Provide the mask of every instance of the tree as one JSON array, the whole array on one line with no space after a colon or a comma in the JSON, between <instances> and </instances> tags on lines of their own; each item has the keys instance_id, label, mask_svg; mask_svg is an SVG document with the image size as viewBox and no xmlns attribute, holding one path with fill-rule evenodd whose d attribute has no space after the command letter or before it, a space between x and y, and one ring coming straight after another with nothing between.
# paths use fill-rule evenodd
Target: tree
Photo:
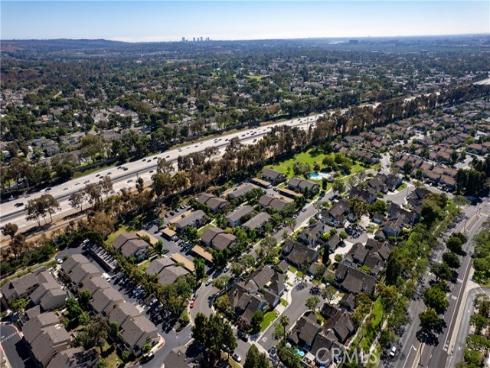
<instances>
[{"instance_id":1,"label":"tree","mask_svg":"<svg viewBox=\"0 0 490 368\"><path fill-rule=\"evenodd\" d=\"M432 272L436 275L439 280L443 280L450 281L453 279L454 275L453 271L450 268L446 263L437 263L439 264L435 264L432 268Z\"/></svg>"},{"instance_id":2,"label":"tree","mask_svg":"<svg viewBox=\"0 0 490 368\"><path fill-rule=\"evenodd\" d=\"M199 258L194 258L194 263L196 279L199 280L201 280L205 275L205 265L203 260Z\"/></svg>"},{"instance_id":3,"label":"tree","mask_svg":"<svg viewBox=\"0 0 490 368\"><path fill-rule=\"evenodd\" d=\"M407 176L412 172L413 168L413 164L409 161L408 161L404 163L403 167L403 171L405 175L406 176Z\"/></svg>"},{"instance_id":4,"label":"tree","mask_svg":"<svg viewBox=\"0 0 490 368\"><path fill-rule=\"evenodd\" d=\"M79 208L81 212L82 210L83 212L83 204L84 198L84 194L85 193L77 191L79 192L75 192L70 195L69 200L71 207L75 208L75 209Z\"/></svg>"},{"instance_id":5,"label":"tree","mask_svg":"<svg viewBox=\"0 0 490 368\"><path fill-rule=\"evenodd\" d=\"M107 176L102 177L99 183L101 190L102 193L107 196L113 189L113 185L111 177L109 175L105 175Z\"/></svg>"},{"instance_id":6,"label":"tree","mask_svg":"<svg viewBox=\"0 0 490 368\"><path fill-rule=\"evenodd\" d=\"M421 212L422 220L423 223L430 227L438 217L439 216L439 212L438 210L433 203L429 202L425 202L422 206Z\"/></svg>"},{"instance_id":7,"label":"tree","mask_svg":"<svg viewBox=\"0 0 490 368\"><path fill-rule=\"evenodd\" d=\"M439 317L437 313L434 309L428 308L423 312L419 315L421 330L428 334L437 334L442 332L445 326L445 323L443 319Z\"/></svg>"},{"instance_id":8,"label":"tree","mask_svg":"<svg viewBox=\"0 0 490 368\"><path fill-rule=\"evenodd\" d=\"M37 199L31 199L33 200L29 200L26 206L26 210L27 214L26 219L30 221L35 219L38 223L39 228L41 226L40 217L44 217L45 215L46 210L42 205L41 207L41 202Z\"/></svg>"},{"instance_id":9,"label":"tree","mask_svg":"<svg viewBox=\"0 0 490 368\"><path fill-rule=\"evenodd\" d=\"M101 348L107 338L108 334L108 327L107 323L102 317L97 316L92 319L90 323L85 326L77 335L75 341L86 349L97 347Z\"/></svg>"},{"instance_id":10,"label":"tree","mask_svg":"<svg viewBox=\"0 0 490 368\"><path fill-rule=\"evenodd\" d=\"M39 218L42 217L42 218L46 217L46 214L49 214L52 222L52 214L59 208L59 204L57 200L53 196L49 194L44 194L39 197L28 201L26 206L27 214L27 220L31 220L35 219L38 221L38 225L40 226L40 222Z\"/></svg>"},{"instance_id":11,"label":"tree","mask_svg":"<svg viewBox=\"0 0 490 368\"><path fill-rule=\"evenodd\" d=\"M368 206L369 212L383 215L386 213L387 209L387 204L385 201L378 199L375 202Z\"/></svg>"},{"instance_id":12,"label":"tree","mask_svg":"<svg viewBox=\"0 0 490 368\"><path fill-rule=\"evenodd\" d=\"M268 360L268 359L265 353L260 353L256 345L252 344L249 349L247 353L246 360L244 364L244 368L269 368L270 366Z\"/></svg>"},{"instance_id":13,"label":"tree","mask_svg":"<svg viewBox=\"0 0 490 368\"><path fill-rule=\"evenodd\" d=\"M215 361L220 359L220 355L221 351L232 352L237 347L237 342L230 324L217 314L213 314L208 317L204 316L202 313L198 313L194 321L194 325L192 329L192 335L198 345L203 346L204 352L205 366L214 366Z\"/></svg>"},{"instance_id":14,"label":"tree","mask_svg":"<svg viewBox=\"0 0 490 368\"><path fill-rule=\"evenodd\" d=\"M89 203L93 206L95 206L99 204L101 199L102 191L101 185L99 184L94 183L90 183L85 186L84 191L87 194Z\"/></svg>"},{"instance_id":15,"label":"tree","mask_svg":"<svg viewBox=\"0 0 490 368\"><path fill-rule=\"evenodd\" d=\"M357 216L355 217L359 218L367 212L368 208L366 203L360 199L356 197L349 199L351 210Z\"/></svg>"},{"instance_id":16,"label":"tree","mask_svg":"<svg viewBox=\"0 0 490 368\"><path fill-rule=\"evenodd\" d=\"M24 311L28 303L29 302L27 298L19 298L12 300L9 304L11 308L14 312L20 313Z\"/></svg>"},{"instance_id":17,"label":"tree","mask_svg":"<svg viewBox=\"0 0 490 368\"><path fill-rule=\"evenodd\" d=\"M10 243L10 248L15 256L16 260L25 250L27 245L25 240L26 240L25 236L22 234L16 234L13 238Z\"/></svg>"},{"instance_id":18,"label":"tree","mask_svg":"<svg viewBox=\"0 0 490 368\"><path fill-rule=\"evenodd\" d=\"M12 239L13 239L18 230L18 226L16 224L8 223L3 227L2 232L2 233L4 236L8 236Z\"/></svg>"},{"instance_id":19,"label":"tree","mask_svg":"<svg viewBox=\"0 0 490 368\"><path fill-rule=\"evenodd\" d=\"M158 196L162 195L166 196L172 192L173 186L172 177L169 173L159 172L152 176L152 188L154 193Z\"/></svg>"},{"instance_id":20,"label":"tree","mask_svg":"<svg viewBox=\"0 0 490 368\"><path fill-rule=\"evenodd\" d=\"M343 181L339 179L338 179L334 181L333 186L333 190L338 192L341 193L345 191L345 185Z\"/></svg>"},{"instance_id":21,"label":"tree","mask_svg":"<svg viewBox=\"0 0 490 368\"><path fill-rule=\"evenodd\" d=\"M280 325L282 326L283 330L283 341L286 341L287 334L286 329L290 322L288 316L287 316L283 314L280 318Z\"/></svg>"},{"instance_id":22,"label":"tree","mask_svg":"<svg viewBox=\"0 0 490 368\"><path fill-rule=\"evenodd\" d=\"M142 193L144 189L144 181L141 177L138 177L137 181L136 179L136 188L138 193Z\"/></svg>"},{"instance_id":23,"label":"tree","mask_svg":"<svg viewBox=\"0 0 490 368\"><path fill-rule=\"evenodd\" d=\"M328 303L331 303L333 300L337 292L336 288L330 285L327 285L322 291L322 296L326 299Z\"/></svg>"},{"instance_id":24,"label":"tree","mask_svg":"<svg viewBox=\"0 0 490 368\"><path fill-rule=\"evenodd\" d=\"M81 307L86 310L89 308L89 303L91 296L91 294L89 290L84 289L80 291L78 300Z\"/></svg>"},{"instance_id":25,"label":"tree","mask_svg":"<svg viewBox=\"0 0 490 368\"><path fill-rule=\"evenodd\" d=\"M399 256L397 252L392 252L389 256L385 273L386 273L386 283L389 285L395 285L397 282L399 277L402 275L403 271L401 256Z\"/></svg>"},{"instance_id":26,"label":"tree","mask_svg":"<svg viewBox=\"0 0 490 368\"><path fill-rule=\"evenodd\" d=\"M262 311L258 310L259 311L256 311L251 320L250 327L250 332L251 334L255 334L259 333L261 329L261 325L263 321L264 317L264 313Z\"/></svg>"},{"instance_id":27,"label":"tree","mask_svg":"<svg viewBox=\"0 0 490 368\"><path fill-rule=\"evenodd\" d=\"M315 295L314 295L307 298L305 304L308 309L315 310L320 301L320 299Z\"/></svg>"},{"instance_id":28,"label":"tree","mask_svg":"<svg viewBox=\"0 0 490 368\"><path fill-rule=\"evenodd\" d=\"M449 303L447 299L446 294L440 287L436 286L431 286L424 294L424 301L427 306L433 308L436 312L441 314L445 312L447 308Z\"/></svg>"},{"instance_id":29,"label":"tree","mask_svg":"<svg viewBox=\"0 0 490 368\"><path fill-rule=\"evenodd\" d=\"M81 324L84 325L88 323L89 319L88 314L82 308L80 304L76 299L71 297L67 299L66 303L67 317L72 328L74 328Z\"/></svg>"},{"instance_id":30,"label":"tree","mask_svg":"<svg viewBox=\"0 0 490 368\"><path fill-rule=\"evenodd\" d=\"M169 162L164 159L166 158L159 158L157 162L157 170L159 173L170 174L173 170L172 164Z\"/></svg>"},{"instance_id":31,"label":"tree","mask_svg":"<svg viewBox=\"0 0 490 368\"><path fill-rule=\"evenodd\" d=\"M44 202L44 205L46 209L50 216L50 220L52 223L52 216L55 212L55 211L60 209L59 203L58 202L52 195L48 194L43 194L40 199Z\"/></svg>"},{"instance_id":32,"label":"tree","mask_svg":"<svg viewBox=\"0 0 490 368\"><path fill-rule=\"evenodd\" d=\"M398 293L396 287L392 285L386 285L382 283L379 283L377 289L378 287L378 292L382 303L385 311L390 311L396 303L398 297Z\"/></svg>"},{"instance_id":33,"label":"tree","mask_svg":"<svg viewBox=\"0 0 490 368\"><path fill-rule=\"evenodd\" d=\"M449 238L446 245L449 250L457 254L463 255L464 253L462 246L463 245L465 241L460 237L454 234L452 234Z\"/></svg>"},{"instance_id":34,"label":"tree","mask_svg":"<svg viewBox=\"0 0 490 368\"><path fill-rule=\"evenodd\" d=\"M443 254L443 261L450 267L455 269L459 268L460 264L459 257L453 252L447 252Z\"/></svg>"}]
</instances>

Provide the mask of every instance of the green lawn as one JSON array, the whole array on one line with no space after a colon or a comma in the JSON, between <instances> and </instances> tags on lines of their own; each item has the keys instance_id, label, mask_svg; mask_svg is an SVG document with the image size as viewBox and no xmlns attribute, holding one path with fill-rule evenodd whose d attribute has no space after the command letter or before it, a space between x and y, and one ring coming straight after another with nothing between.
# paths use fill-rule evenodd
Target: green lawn
<instances>
[{"instance_id":1,"label":"green lawn","mask_svg":"<svg viewBox=\"0 0 490 368\"><path fill-rule=\"evenodd\" d=\"M119 367L122 363L121 359L118 356L115 350L111 353L111 354L104 358L103 359L103 360L108 368L115 368Z\"/></svg>"},{"instance_id":2,"label":"green lawn","mask_svg":"<svg viewBox=\"0 0 490 368\"><path fill-rule=\"evenodd\" d=\"M311 167L312 171L315 163L318 163L322 168L323 166L322 161L327 155L318 150L312 150L304 152L299 153L287 160L281 162L277 164L268 166L272 169L280 172L286 175L290 178L295 177L294 173L293 168L296 162L308 163Z\"/></svg>"},{"instance_id":3,"label":"green lawn","mask_svg":"<svg viewBox=\"0 0 490 368\"><path fill-rule=\"evenodd\" d=\"M322 161L327 157L331 158L333 160L338 153L324 153L320 150L314 148L307 151L299 153L288 159L273 165L269 165L268 167L284 174L289 178L295 177L294 170L294 166L297 162L305 164L309 164L311 171L314 171L314 165L318 163L321 171L325 166ZM336 180L347 180L349 177L354 176L365 170L366 168L356 161L352 160L352 164L350 167L350 175L341 175L337 176ZM327 189L328 190L332 185L330 182ZM341 154L339 155L344 156L345 155Z\"/></svg>"},{"instance_id":4,"label":"green lawn","mask_svg":"<svg viewBox=\"0 0 490 368\"><path fill-rule=\"evenodd\" d=\"M259 75L248 75L246 78L252 81L260 82L263 78L263 76Z\"/></svg>"},{"instance_id":5,"label":"green lawn","mask_svg":"<svg viewBox=\"0 0 490 368\"><path fill-rule=\"evenodd\" d=\"M282 298L280 298L280 301L281 305L286 306L284 307L288 306L288 303L286 299Z\"/></svg>"},{"instance_id":6,"label":"green lawn","mask_svg":"<svg viewBox=\"0 0 490 368\"><path fill-rule=\"evenodd\" d=\"M213 221L203 226L197 230L197 234L199 238L202 236L205 231L211 227L215 226L214 221L215 223L214 219Z\"/></svg>"},{"instance_id":7,"label":"green lawn","mask_svg":"<svg viewBox=\"0 0 490 368\"><path fill-rule=\"evenodd\" d=\"M402 184L396 189L399 191L400 191L407 188L408 184L406 182L402 182Z\"/></svg>"},{"instance_id":8,"label":"green lawn","mask_svg":"<svg viewBox=\"0 0 490 368\"><path fill-rule=\"evenodd\" d=\"M278 312L277 312L274 310L266 313L265 314L262 322L260 328L261 331L265 331L269 326L278 316Z\"/></svg>"}]
</instances>

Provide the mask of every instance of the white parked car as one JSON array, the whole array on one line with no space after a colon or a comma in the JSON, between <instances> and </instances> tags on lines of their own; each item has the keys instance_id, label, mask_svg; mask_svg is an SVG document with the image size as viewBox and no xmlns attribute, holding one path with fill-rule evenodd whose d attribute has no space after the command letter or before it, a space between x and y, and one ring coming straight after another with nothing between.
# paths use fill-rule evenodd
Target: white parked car
<instances>
[{"instance_id":1,"label":"white parked car","mask_svg":"<svg viewBox=\"0 0 490 368\"><path fill-rule=\"evenodd\" d=\"M397 349L396 346L392 346L392 348L390 350L389 356L392 357L394 357L396 353Z\"/></svg>"}]
</instances>

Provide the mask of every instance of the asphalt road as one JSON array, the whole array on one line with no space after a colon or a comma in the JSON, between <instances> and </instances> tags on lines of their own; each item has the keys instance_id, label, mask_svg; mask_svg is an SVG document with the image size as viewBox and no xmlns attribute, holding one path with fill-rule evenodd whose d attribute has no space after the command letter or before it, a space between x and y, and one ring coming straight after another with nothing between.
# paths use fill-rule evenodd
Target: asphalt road
<instances>
[{"instance_id":1,"label":"asphalt road","mask_svg":"<svg viewBox=\"0 0 490 368\"><path fill-rule=\"evenodd\" d=\"M291 297L292 301L287 307L281 315L287 316L289 320L289 325L287 326L287 330L293 327L296 322L304 313L307 309L305 305L305 300L310 296L309 291L312 285L308 285L300 290L293 286ZM271 347L275 346L277 342L274 338L275 327L279 320L276 320L276 322L271 324L268 329L264 332L258 342L265 350L269 350Z\"/></svg>"},{"instance_id":2,"label":"asphalt road","mask_svg":"<svg viewBox=\"0 0 490 368\"><path fill-rule=\"evenodd\" d=\"M193 320L197 314L200 313L204 314L206 316L210 316L212 313L212 309L209 301L209 297L213 295L219 291L218 289L211 284L207 285L203 284L197 289L196 293L196 298L194 303L194 307L190 311L191 316Z\"/></svg>"},{"instance_id":3,"label":"asphalt road","mask_svg":"<svg viewBox=\"0 0 490 368\"><path fill-rule=\"evenodd\" d=\"M190 324L183 329L179 332L172 330L168 333L161 333L165 339L165 345L155 353L154 357L149 361L141 365L146 368L160 368L164 367L164 361L170 352L174 349L182 346L188 344L191 340L191 332L192 328Z\"/></svg>"},{"instance_id":4,"label":"asphalt road","mask_svg":"<svg viewBox=\"0 0 490 368\"><path fill-rule=\"evenodd\" d=\"M470 317L472 316L474 309L474 302L476 297L483 294L490 296L490 288L484 288L478 287L470 290L468 294L464 308L465 313L463 314L461 322L458 331L457 339L454 346L452 350L453 354L449 358L447 362L446 366L450 368L456 367L457 364L463 361L463 357L466 338L469 332L470 326Z\"/></svg>"},{"instance_id":5,"label":"asphalt road","mask_svg":"<svg viewBox=\"0 0 490 368\"><path fill-rule=\"evenodd\" d=\"M212 147L224 150L232 138L239 138L243 144L254 144L256 140L266 134L275 126L294 126L306 128L315 123L322 114L317 114L308 117L293 119L251 129L244 130L193 143L170 150L116 167L109 168L78 178L39 192L5 202L0 205L0 227L10 222L16 224L23 229L36 224L35 220L29 221L25 219L25 205L28 200L36 198L48 192L59 201L60 209L55 216L59 217L73 210L67 200L72 193L82 190L86 184L99 182L102 177L108 176L112 179L114 191L134 186L136 179L140 177L147 182L151 179L159 158L164 158L170 162L175 162L178 157L195 152L200 152Z\"/></svg>"}]
</instances>

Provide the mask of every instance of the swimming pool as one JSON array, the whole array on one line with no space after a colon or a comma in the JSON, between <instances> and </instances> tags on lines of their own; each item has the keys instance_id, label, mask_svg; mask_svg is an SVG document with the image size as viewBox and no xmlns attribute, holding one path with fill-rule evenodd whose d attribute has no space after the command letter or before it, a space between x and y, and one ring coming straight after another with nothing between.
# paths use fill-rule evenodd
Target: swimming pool
<instances>
[{"instance_id":1,"label":"swimming pool","mask_svg":"<svg viewBox=\"0 0 490 368\"><path fill-rule=\"evenodd\" d=\"M308 174L308 178L311 179L316 180L320 180L324 179L331 180L333 179L331 174L320 172L311 172Z\"/></svg>"},{"instance_id":2,"label":"swimming pool","mask_svg":"<svg viewBox=\"0 0 490 368\"><path fill-rule=\"evenodd\" d=\"M301 350L296 348L295 350L295 354L302 358L305 356L305 352Z\"/></svg>"}]
</instances>

